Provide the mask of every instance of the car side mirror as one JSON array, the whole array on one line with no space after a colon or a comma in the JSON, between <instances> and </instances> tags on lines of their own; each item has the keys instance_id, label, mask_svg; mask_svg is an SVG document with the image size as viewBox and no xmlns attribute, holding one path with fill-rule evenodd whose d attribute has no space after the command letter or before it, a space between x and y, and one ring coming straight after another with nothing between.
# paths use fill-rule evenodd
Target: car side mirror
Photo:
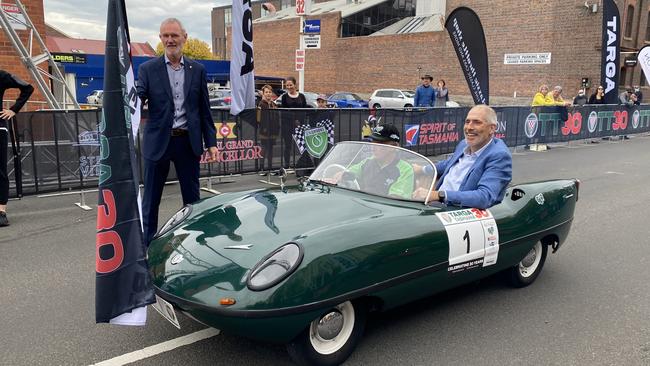
<instances>
[{"instance_id":1,"label":"car side mirror","mask_svg":"<svg viewBox=\"0 0 650 366\"><path fill-rule=\"evenodd\" d=\"M400 99L404 99L404 96L403 95L399 95L398 98Z\"/></svg>"}]
</instances>

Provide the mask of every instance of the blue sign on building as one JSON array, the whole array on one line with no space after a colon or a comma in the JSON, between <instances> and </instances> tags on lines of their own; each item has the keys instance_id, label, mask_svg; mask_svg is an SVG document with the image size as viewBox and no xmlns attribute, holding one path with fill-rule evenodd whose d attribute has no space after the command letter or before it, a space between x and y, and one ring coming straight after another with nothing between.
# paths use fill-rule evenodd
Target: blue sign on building
<instances>
[{"instance_id":1,"label":"blue sign on building","mask_svg":"<svg viewBox=\"0 0 650 366\"><path fill-rule=\"evenodd\" d=\"M321 29L321 23L320 19L310 19L304 21L304 25L303 30L304 33L320 33Z\"/></svg>"}]
</instances>

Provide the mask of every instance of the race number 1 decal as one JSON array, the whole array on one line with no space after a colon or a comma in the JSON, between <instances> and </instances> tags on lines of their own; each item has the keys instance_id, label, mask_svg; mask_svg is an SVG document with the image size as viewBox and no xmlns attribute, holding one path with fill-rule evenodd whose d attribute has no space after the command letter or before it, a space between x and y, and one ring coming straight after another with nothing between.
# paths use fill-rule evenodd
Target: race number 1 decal
<instances>
[{"instance_id":1,"label":"race number 1 decal","mask_svg":"<svg viewBox=\"0 0 650 366\"><path fill-rule=\"evenodd\" d=\"M472 269L492 265L496 263L499 249L498 230L495 220L489 210L481 210L473 208L455 211L436 213L436 216L440 219L444 226L448 237L449 247L449 263L448 272L453 274Z\"/></svg>"}]
</instances>

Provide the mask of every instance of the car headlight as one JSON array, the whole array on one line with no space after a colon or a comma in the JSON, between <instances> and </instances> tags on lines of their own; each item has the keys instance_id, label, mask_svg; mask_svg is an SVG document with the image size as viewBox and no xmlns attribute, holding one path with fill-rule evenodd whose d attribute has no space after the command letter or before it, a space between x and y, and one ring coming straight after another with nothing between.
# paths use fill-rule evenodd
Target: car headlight
<instances>
[{"instance_id":1,"label":"car headlight","mask_svg":"<svg viewBox=\"0 0 650 366\"><path fill-rule=\"evenodd\" d=\"M299 265L303 257L303 251L301 246L296 243L289 243L272 252L255 265L248 276L247 283L248 288L255 291L259 291L267 289L279 283L291 274Z\"/></svg>"},{"instance_id":2,"label":"car headlight","mask_svg":"<svg viewBox=\"0 0 650 366\"><path fill-rule=\"evenodd\" d=\"M155 238L159 237L170 231L174 227L182 221L189 216L192 210L192 205L185 205L185 206L169 218L169 219L165 224L155 236Z\"/></svg>"}]
</instances>

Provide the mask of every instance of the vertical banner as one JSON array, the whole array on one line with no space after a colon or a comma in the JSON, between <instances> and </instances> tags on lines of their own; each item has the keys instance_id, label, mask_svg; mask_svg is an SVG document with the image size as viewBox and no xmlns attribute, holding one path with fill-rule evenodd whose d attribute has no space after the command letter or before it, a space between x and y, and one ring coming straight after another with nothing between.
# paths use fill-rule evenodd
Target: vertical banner
<instances>
[{"instance_id":1,"label":"vertical banner","mask_svg":"<svg viewBox=\"0 0 650 366\"><path fill-rule=\"evenodd\" d=\"M460 7L452 11L445 23L445 27L449 34L467 82L475 104L489 104L489 77L488 60L485 36L479 17L474 11L466 7Z\"/></svg>"},{"instance_id":2,"label":"vertical banner","mask_svg":"<svg viewBox=\"0 0 650 366\"><path fill-rule=\"evenodd\" d=\"M643 71L644 76L646 79L646 86L648 83L649 78L650 80L650 45L645 45L638 53L637 60L639 64L640 64Z\"/></svg>"},{"instance_id":3,"label":"vertical banner","mask_svg":"<svg viewBox=\"0 0 650 366\"><path fill-rule=\"evenodd\" d=\"M146 321L146 305L155 302L154 293L148 268L140 213L138 187L138 168L134 146L134 125L139 123L139 102L133 80L128 29L124 0L109 0L108 6L104 78L103 113L99 127L100 136L99 193L96 246L96 323L106 322L125 325L144 325Z\"/></svg>"},{"instance_id":4,"label":"vertical banner","mask_svg":"<svg viewBox=\"0 0 650 366\"><path fill-rule=\"evenodd\" d=\"M618 104L618 97L620 70L619 68L620 62L620 18L618 8L614 0L603 0L602 42L601 71L601 84L605 89L605 96L604 98L605 104Z\"/></svg>"},{"instance_id":5,"label":"vertical banner","mask_svg":"<svg viewBox=\"0 0 650 366\"><path fill-rule=\"evenodd\" d=\"M230 113L237 116L242 110L255 108L255 95L254 72L253 49L253 30L251 4L249 0L243 0L241 1L233 1L232 6L232 35L230 77L232 96Z\"/></svg>"}]
</instances>

